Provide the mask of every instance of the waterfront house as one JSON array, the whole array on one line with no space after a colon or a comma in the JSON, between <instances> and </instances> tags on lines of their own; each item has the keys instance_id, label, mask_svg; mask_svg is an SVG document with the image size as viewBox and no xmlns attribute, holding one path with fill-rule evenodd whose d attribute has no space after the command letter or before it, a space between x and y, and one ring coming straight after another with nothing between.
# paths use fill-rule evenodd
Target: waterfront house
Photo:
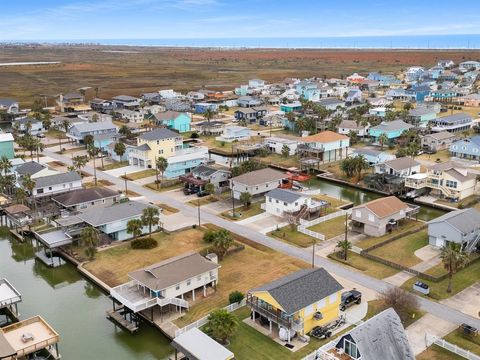
<instances>
[{"instance_id":1,"label":"waterfront house","mask_svg":"<svg viewBox=\"0 0 480 360\"><path fill-rule=\"evenodd\" d=\"M8 114L16 114L19 112L20 108L19 109L19 104L16 100L3 98L1 99L0 100L0 111L4 111Z\"/></svg>"},{"instance_id":2,"label":"waterfront house","mask_svg":"<svg viewBox=\"0 0 480 360\"><path fill-rule=\"evenodd\" d=\"M421 164L409 157L402 157L386 161L375 165L375 174L387 174L401 177L405 177L420 172L420 165Z\"/></svg>"},{"instance_id":3,"label":"waterfront house","mask_svg":"<svg viewBox=\"0 0 480 360\"><path fill-rule=\"evenodd\" d=\"M303 269L290 274L264 285L251 290L247 293L247 306L251 309L253 322L259 320L259 324L264 324L261 319L266 319L271 334L274 326L286 330L288 343L295 332L302 336L307 334L316 326L326 325L336 320L340 314L340 305L342 285L322 267L312 269Z\"/></svg>"},{"instance_id":4,"label":"waterfront house","mask_svg":"<svg viewBox=\"0 0 480 360\"><path fill-rule=\"evenodd\" d=\"M52 201L58 205L62 209L73 211L82 211L99 206L104 207L112 205L120 200L121 194L117 191L102 187L93 187L95 188L79 189L72 191L53 197Z\"/></svg>"},{"instance_id":5,"label":"waterfront house","mask_svg":"<svg viewBox=\"0 0 480 360\"><path fill-rule=\"evenodd\" d=\"M338 107L345 107L345 102L337 98L331 97L327 97L316 101L317 104L324 107L329 111L333 111L337 110Z\"/></svg>"},{"instance_id":6,"label":"waterfront house","mask_svg":"<svg viewBox=\"0 0 480 360\"><path fill-rule=\"evenodd\" d=\"M294 101L296 102L288 103L284 103L280 104L280 111L282 111L285 113L296 112L301 110L302 108L302 104L298 101Z\"/></svg>"},{"instance_id":7,"label":"waterfront house","mask_svg":"<svg viewBox=\"0 0 480 360\"><path fill-rule=\"evenodd\" d=\"M240 126L230 125L224 127L222 135L216 138L217 141L231 142L245 140L249 140L251 136L251 131L249 128Z\"/></svg>"},{"instance_id":8,"label":"waterfront house","mask_svg":"<svg viewBox=\"0 0 480 360\"><path fill-rule=\"evenodd\" d=\"M185 183L185 187L194 188L204 189L204 186L208 183L214 184L215 191L220 192L229 186L230 171L203 164L202 164L191 170L191 172L184 176L180 176L180 180Z\"/></svg>"},{"instance_id":9,"label":"waterfront house","mask_svg":"<svg viewBox=\"0 0 480 360\"><path fill-rule=\"evenodd\" d=\"M85 136L90 135L94 137L100 135L105 136L112 139L117 136L117 126L109 121L103 121L101 122L96 122L88 123L90 122L76 124L71 127L66 135L67 137L80 144L83 144Z\"/></svg>"},{"instance_id":10,"label":"waterfront house","mask_svg":"<svg viewBox=\"0 0 480 360\"><path fill-rule=\"evenodd\" d=\"M303 144L297 149L304 155L316 157L320 162L331 162L343 159L347 157L350 140L348 136L326 130L316 134L301 138L300 141Z\"/></svg>"},{"instance_id":11,"label":"waterfront house","mask_svg":"<svg viewBox=\"0 0 480 360\"><path fill-rule=\"evenodd\" d=\"M450 146L450 155L453 157L478 161L480 161L480 137L479 135L469 138L462 139L452 143Z\"/></svg>"},{"instance_id":12,"label":"waterfront house","mask_svg":"<svg viewBox=\"0 0 480 360\"><path fill-rule=\"evenodd\" d=\"M436 112L431 109L420 107L409 110L408 114L409 120L409 121L416 126L425 127L427 126L428 122L436 118Z\"/></svg>"},{"instance_id":13,"label":"waterfront house","mask_svg":"<svg viewBox=\"0 0 480 360\"><path fill-rule=\"evenodd\" d=\"M10 133L4 133L0 132L0 156L2 157L4 156L9 159L13 159L15 157L14 146L14 138L12 134Z\"/></svg>"},{"instance_id":14,"label":"waterfront house","mask_svg":"<svg viewBox=\"0 0 480 360\"><path fill-rule=\"evenodd\" d=\"M439 132L421 136L421 145L423 149L433 152L441 151L442 150L449 149L450 145L457 139L456 134L445 131Z\"/></svg>"},{"instance_id":15,"label":"waterfront house","mask_svg":"<svg viewBox=\"0 0 480 360\"><path fill-rule=\"evenodd\" d=\"M35 186L32 191L32 196L37 199L45 199L55 195L63 193L82 188L82 180L80 175L74 171L64 173L58 173L51 175L44 176L40 176L35 178ZM19 183L23 186L23 179L18 179Z\"/></svg>"},{"instance_id":16,"label":"waterfront house","mask_svg":"<svg viewBox=\"0 0 480 360\"><path fill-rule=\"evenodd\" d=\"M319 359L344 360L415 360L415 356L408 339L406 332L398 315L393 308L388 308L362 323L333 341L323 346L319 351Z\"/></svg>"},{"instance_id":17,"label":"waterfront house","mask_svg":"<svg viewBox=\"0 0 480 360\"><path fill-rule=\"evenodd\" d=\"M284 137L274 136L272 137L268 137L264 139L264 144L271 152L279 154L283 154L283 150L285 146L288 148L288 155L291 156L296 154L298 145L301 139L292 137Z\"/></svg>"},{"instance_id":18,"label":"waterfront house","mask_svg":"<svg viewBox=\"0 0 480 360\"><path fill-rule=\"evenodd\" d=\"M352 228L357 231L364 233L365 235L377 237L382 236L391 231L397 226L399 222L403 220L415 211L419 209L412 208L401 200L394 196L388 196L371 201L352 208L351 216L352 224Z\"/></svg>"},{"instance_id":19,"label":"waterfront house","mask_svg":"<svg viewBox=\"0 0 480 360\"><path fill-rule=\"evenodd\" d=\"M461 200L474 194L477 181L475 171L472 171L462 163L450 160L443 163L437 164L427 167L427 173L420 173L410 176L405 179L405 186L416 190L427 189L430 196L449 199L453 201Z\"/></svg>"},{"instance_id":20,"label":"waterfront house","mask_svg":"<svg viewBox=\"0 0 480 360\"><path fill-rule=\"evenodd\" d=\"M154 114L155 119L157 124L179 132L181 133L190 131L191 130L190 126L191 118L189 114L183 112L169 111L161 112Z\"/></svg>"},{"instance_id":21,"label":"waterfront house","mask_svg":"<svg viewBox=\"0 0 480 360\"><path fill-rule=\"evenodd\" d=\"M19 132L24 134L28 132L31 135L37 135L45 132L45 129L44 129L42 120L37 119L28 117L21 117L23 118L19 118L12 121L12 126L14 126L18 128Z\"/></svg>"},{"instance_id":22,"label":"waterfront house","mask_svg":"<svg viewBox=\"0 0 480 360\"><path fill-rule=\"evenodd\" d=\"M267 113L267 108L265 107L253 107L249 108L241 108L235 111L234 113L235 119L240 120L244 120L248 123L256 122L258 120L264 117Z\"/></svg>"},{"instance_id":23,"label":"waterfront house","mask_svg":"<svg viewBox=\"0 0 480 360\"><path fill-rule=\"evenodd\" d=\"M383 122L377 126L371 127L368 131L370 136L374 138L377 143L379 138L382 134L386 134L387 138L391 140L391 139L395 139L399 137L406 131L414 127L413 125L405 123L403 120L396 120L388 122Z\"/></svg>"},{"instance_id":24,"label":"waterfront house","mask_svg":"<svg viewBox=\"0 0 480 360\"><path fill-rule=\"evenodd\" d=\"M127 109L134 110L139 108L140 107L141 99L132 96L126 95L120 95L112 98L112 103L114 108L119 109Z\"/></svg>"},{"instance_id":25,"label":"waterfront house","mask_svg":"<svg viewBox=\"0 0 480 360\"><path fill-rule=\"evenodd\" d=\"M193 327L174 338L171 345L175 350L175 360L179 359L177 354L180 353L190 360L234 360L234 354L229 350L197 328Z\"/></svg>"},{"instance_id":26,"label":"waterfront house","mask_svg":"<svg viewBox=\"0 0 480 360\"><path fill-rule=\"evenodd\" d=\"M447 131L453 133L461 132L469 130L474 125L472 118L469 114L463 113L458 113L451 115L437 118L431 121L432 131L435 132Z\"/></svg>"},{"instance_id":27,"label":"waterfront house","mask_svg":"<svg viewBox=\"0 0 480 360\"><path fill-rule=\"evenodd\" d=\"M470 208L466 209L462 209L449 212L428 222L429 245L440 248L446 246L450 243L460 244L465 251L472 252L480 243L480 212L474 208Z\"/></svg>"},{"instance_id":28,"label":"waterfront house","mask_svg":"<svg viewBox=\"0 0 480 360\"><path fill-rule=\"evenodd\" d=\"M214 103L199 102L201 103L195 103L195 113L200 114L204 114L207 110L211 110L213 112L218 112L218 104Z\"/></svg>"},{"instance_id":29,"label":"waterfront house","mask_svg":"<svg viewBox=\"0 0 480 360\"><path fill-rule=\"evenodd\" d=\"M128 275L131 281L111 289L110 294L113 299L135 313L143 310L150 309L150 320L159 323L163 322L163 314L168 314L171 304L174 308L189 309L189 301L195 301L198 296L206 297L210 289L216 288L219 278L219 266L216 255L210 254L204 257L197 253L186 253L163 261L139 270L131 272ZM160 308L160 311L155 311L155 308Z\"/></svg>"},{"instance_id":30,"label":"waterfront house","mask_svg":"<svg viewBox=\"0 0 480 360\"><path fill-rule=\"evenodd\" d=\"M368 135L368 130L370 126L369 124L363 125L353 120L342 120L338 127L338 134L349 135L351 131L359 137L364 137Z\"/></svg>"},{"instance_id":31,"label":"waterfront house","mask_svg":"<svg viewBox=\"0 0 480 360\"><path fill-rule=\"evenodd\" d=\"M237 103L239 107L248 108L257 107L261 105L262 105L262 101L259 99L255 97L249 96L243 96L237 99Z\"/></svg>"},{"instance_id":32,"label":"waterfront house","mask_svg":"<svg viewBox=\"0 0 480 360\"><path fill-rule=\"evenodd\" d=\"M252 196L263 195L271 190L276 188L282 185L282 181L288 177L282 172L269 168L265 168L243 174L230 179L230 187L233 191L234 199L240 199L241 193L246 192L250 193Z\"/></svg>"},{"instance_id":33,"label":"waterfront house","mask_svg":"<svg viewBox=\"0 0 480 360\"><path fill-rule=\"evenodd\" d=\"M32 211L28 206L21 204L15 204L7 207L3 208L3 211L6 217L6 223L16 227L22 227L31 224L33 220L32 215Z\"/></svg>"},{"instance_id":34,"label":"waterfront house","mask_svg":"<svg viewBox=\"0 0 480 360\"><path fill-rule=\"evenodd\" d=\"M265 196L265 211L270 214L276 216L294 215L298 217L308 216L308 214L316 212L327 205L327 203L323 201L319 201L312 199L312 197L302 192L289 190L287 189L276 188L269 191Z\"/></svg>"},{"instance_id":35,"label":"waterfront house","mask_svg":"<svg viewBox=\"0 0 480 360\"><path fill-rule=\"evenodd\" d=\"M396 156L387 152L366 148L360 148L358 149L353 149L349 157L363 156L370 166L380 164L387 162L396 158Z\"/></svg>"},{"instance_id":36,"label":"waterfront house","mask_svg":"<svg viewBox=\"0 0 480 360\"><path fill-rule=\"evenodd\" d=\"M0 278L0 310L3 314L7 314L9 311L14 317L18 317L20 315L18 311L18 304L22 301L22 297L20 293L8 280L4 278ZM0 358L2 358L2 345L0 341Z\"/></svg>"}]
</instances>

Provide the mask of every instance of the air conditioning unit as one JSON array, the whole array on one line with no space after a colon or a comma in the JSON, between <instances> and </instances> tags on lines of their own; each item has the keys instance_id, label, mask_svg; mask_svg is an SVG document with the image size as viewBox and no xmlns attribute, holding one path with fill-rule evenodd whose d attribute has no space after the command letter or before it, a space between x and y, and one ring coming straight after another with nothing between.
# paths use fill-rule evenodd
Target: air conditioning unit
<instances>
[{"instance_id":1,"label":"air conditioning unit","mask_svg":"<svg viewBox=\"0 0 480 360\"><path fill-rule=\"evenodd\" d=\"M316 313L315 311L314 318L314 319L318 321L318 320L322 320L323 318L323 317L322 313L317 311Z\"/></svg>"}]
</instances>

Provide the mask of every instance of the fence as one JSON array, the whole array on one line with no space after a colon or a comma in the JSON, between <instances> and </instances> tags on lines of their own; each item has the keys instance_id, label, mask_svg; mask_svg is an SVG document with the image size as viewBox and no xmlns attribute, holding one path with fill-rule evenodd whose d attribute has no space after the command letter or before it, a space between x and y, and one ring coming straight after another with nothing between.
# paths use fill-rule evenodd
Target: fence
<instances>
[{"instance_id":1,"label":"fence","mask_svg":"<svg viewBox=\"0 0 480 360\"><path fill-rule=\"evenodd\" d=\"M175 331L175 337L176 337L189 330L193 328L199 328L207 324L208 322L209 315L207 315L202 318L182 328ZM229 313L234 311L246 305L246 299L244 299L240 302L231 304L223 308L229 312Z\"/></svg>"},{"instance_id":2,"label":"fence","mask_svg":"<svg viewBox=\"0 0 480 360\"><path fill-rule=\"evenodd\" d=\"M335 347L335 343L334 341L330 341L330 342L324 345L320 348L314 351L303 358L302 360L337 360L337 357L336 357L331 354L327 352Z\"/></svg>"},{"instance_id":3,"label":"fence","mask_svg":"<svg viewBox=\"0 0 480 360\"><path fill-rule=\"evenodd\" d=\"M480 356L477 355L454 344L448 342L434 335L426 334L426 342L428 346L434 344L439 346L445 349L466 359L471 360L480 360Z\"/></svg>"},{"instance_id":4,"label":"fence","mask_svg":"<svg viewBox=\"0 0 480 360\"><path fill-rule=\"evenodd\" d=\"M312 237L319 240L324 241L326 237L322 234L308 229L310 227L327 221L341 216L344 216L350 212L347 210L340 210L340 211L330 214L324 216L311 221L307 221L300 218L300 224L297 228L297 232L298 231L304 234Z\"/></svg>"}]
</instances>

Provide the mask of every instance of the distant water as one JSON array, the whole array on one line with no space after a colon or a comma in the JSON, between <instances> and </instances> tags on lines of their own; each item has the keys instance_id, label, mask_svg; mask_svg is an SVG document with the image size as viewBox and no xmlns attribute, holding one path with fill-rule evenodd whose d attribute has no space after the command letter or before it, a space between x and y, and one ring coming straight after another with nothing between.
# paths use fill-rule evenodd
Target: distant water
<instances>
[{"instance_id":1,"label":"distant water","mask_svg":"<svg viewBox=\"0 0 480 360\"><path fill-rule=\"evenodd\" d=\"M327 48L370 49L480 49L480 34L468 34L464 35L432 35L410 36L380 36L346 37L278 38L208 38L202 39L198 38L182 39L81 39L71 40L67 39L51 40L9 41L9 43L43 43L66 44L89 44L112 45L141 46L176 47L207 47L230 48Z\"/></svg>"}]
</instances>

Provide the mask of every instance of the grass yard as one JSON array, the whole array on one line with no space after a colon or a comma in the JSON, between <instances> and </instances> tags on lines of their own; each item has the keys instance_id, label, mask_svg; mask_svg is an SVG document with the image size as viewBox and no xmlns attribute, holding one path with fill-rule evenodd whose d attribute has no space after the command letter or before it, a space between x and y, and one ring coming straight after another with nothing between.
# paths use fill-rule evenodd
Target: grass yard
<instances>
[{"instance_id":1,"label":"grass yard","mask_svg":"<svg viewBox=\"0 0 480 360\"><path fill-rule=\"evenodd\" d=\"M245 244L245 249L226 256L220 263L221 267L219 271L219 280L217 288L217 292L194 304L184 316L175 321L176 325L180 327L184 326L206 315L216 308L220 308L228 305L228 297L231 292L237 290L245 293L251 289L274 280L297 270L308 267L308 264L252 242L239 236L234 234L236 240Z\"/></svg>"},{"instance_id":2,"label":"grass yard","mask_svg":"<svg viewBox=\"0 0 480 360\"><path fill-rule=\"evenodd\" d=\"M466 359L462 357L451 352L436 345L432 345L421 353L416 356L416 360L464 360Z\"/></svg>"},{"instance_id":3,"label":"grass yard","mask_svg":"<svg viewBox=\"0 0 480 360\"><path fill-rule=\"evenodd\" d=\"M98 180L97 181L97 186L110 186L114 185L113 183L107 180L100 179ZM83 183L84 187L86 188L90 188L95 187L95 182L93 181L91 182Z\"/></svg>"},{"instance_id":4,"label":"grass yard","mask_svg":"<svg viewBox=\"0 0 480 360\"><path fill-rule=\"evenodd\" d=\"M437 152L434 154L423 154L416 157L417 160L421 160L435 162L440 158L440 162L444 162L450 160L450 154L448 149L444 149L446 150L441 150Z\"/></svg>"},{"instance_id":5,"label":"grass yard","mask_svg":"<svg viewBox=\"0 0 480 360\"><path fill-rule=\"evenodd\" d=\"M132 181L148 177L156 175L156 171L153 169L146 169L141 171L132 173L126 175L122 175L121 178L125 178L128 180Z\"/></svg>"},{"instance_id":6,"label":"grass yard","mask_svg":"<svg viewBox=\"0 0 480 360\"><path fill-rule=\"evenodd\" d=\"M325 201L329 203L332 208L338 208L344 205L348 204L348 202L343 200L332 197L325 194L318 194L320 195L315 195L314 194L313 199L321 201Z\"/></svg>"},{"instance_id":7,"label":"grass yard","mask_svg":"<svg viewBox=\"0 0 480 360\"><path fill-rule=\"evenodd\" d=\"M215 148L221 151L226 152L230 154L232 150L232 143L231 142L219 141L215 139L215 136L206 136L202 135L199 139L201 139L204 143L203 145L207 146L210 149Z\"/></svg>"},{"instance_id":8,"label":"grass yard","mask_svg":"<svg viewBox=\"0 0 480 360\"><path fill-rule=\"evenodd\" d=\"M284 157L284 156L280 154L273 153L263 157L256 156L255 159L259 161L268 165L273 164L288 168L291 167L299 167L300 164L296 156L292 156Z\"/></svg>"},{"instance_id":9,"label":"grass yard","mask_svg":"<svg viewBox=\"0 0 480 360\"><path fill-rule=\"evenodd\" d=\"M199 205L201 206L217 202L219 200L215 196L209 195L206 196L198 198L200 197L198 197L191 200L186 203L190 205L196 207Z\"/></svg>"},{"instance_id":10,"label":"grass yard","mask_svg":"<svg viewBox=\"0 0 480 360\"><path fill-rule=\"evenodd\" d=\"M428 236L427 229L425 229L401 238L371 251L370 254L374 255L393 262L409 267L411 267L423 261L414 255L415 251L427 245L428 245Z\"/></svg>"},{"instance_id":11,"label":"grass yard","mask_svg":"<svg viewBox=\"0 0 480 360\"><path fill-rule=\"evenodd\" d=\"M69 154L81 151L86 151L85 147L83 146L79 146L81 147L76 147L55 152L58 154Z\"/></svg>"},{"instance_id":12,"label":"grass yard","mask_svg":"<svg viewBox=\"0 0 480 360\"><path fill-rule=\"evenodd\" d=\"M60 130L52 128L50 128L46 133L45 131L45 136L49 138L58 139L65 139L67 138L64 132Z\"/></svg>"},{"instance_id":13,"label":"grass yard","mask_svg":"<svg viewBox=\"0 0 480 360\"><path fill-rule=\"evenodd\" d=\"M479 281L480 267L480 261L477 261L453 275L452 286L452 292L447 294L448 278L447 278L435 283L427 280L416 278L416 277L409 280L402 285L402 288L411 291L413 283L419 280L430 285L430 294L427 296L438 301L452 296ZM439 275L444 272L442 263L426 272L432 275Z\"/></svg>"},{"instance_id":14,"label":"grass yard","mask_svg":"<svg viewBox=\"0 0 480 360\"><path fill-rule=\"evenodd\" d=\"M368 307L367 314L364 320L365 321L376 315L387 308L387 307L382 300L376 299L378 300L372 300L368 302ZM414 313L413 312L409 313L410 317L403 324L404 328L406 328L422 317L426 313L421 311L418 311Z\"/></svg>"},{"instance_id":15,"label":"grass yard","mask_svg":"<svg viewBox=\"0 0 480 360\"><path fill-rule=\"evenodd\" d=\"M419 229L426 224L425 223L412 220L406 220L399 228L394 230L391 232L379 237L368 237L356 243L355 245L363 249L369 248L374 245L385 241L393 237L398 235L400 233L408 231L414 229Z\"/></svg>"},{"instance_id":16,"label":"grass yard","mask_svg":"<svg viewBox=\"0 0 480 360\"><path fill-rule=\"evenodd\" d=\"M347 261L346 262L342 259L339 258L334 254L329 255L329 258L337 261L347 266L350 266L354 268L367 275L374 277L378 279L382 279L396 274L399 270L393 268L383 264L366 258L362 256L351 251L348 251Z\"/></svg>"},{"instance_id":17,"label":"grass yard","mask_svg":"<svg viewBox=\"0 0 480 360\"><path fill-rule=\"evenodd\" d=\"M128 166L129 165L128 161L124 161L120 162L115 162L108 164L107 164L103 167L99 166L98 169L105 171L119 168Z\"/></svg>"},{"instance_id":18,"label":"grass yard","mask_svg":"<svg viewBox=\"0 0 480 360\"><path fill-rule=\"evenodd\" d=\"M182 183L177 183L170 185L166 185L162 186L157 189L157 184L154 182L143 186L149 189L160 192L168 191L178 189L179 189L184 186L183 185Z\"/></svg>"},{"instance_id":19,"label":"grass yard","mask_svg":"<svg viewBox=\"0 0 480 360\"><path fill-rule=\"evenodd\" d=\"M308 229L324 235L326 240L333 238L340 235L345 234L345 216L340 216L313 226Z\"/></svg>"},{"instance_id":20,"label":"grass yard","mask_svg":"<svg viewBox=\"0 0 480 360\"><path fill-rule=\"evenodd\" d=\"M171 206L167 204L163 203L156 203L158 204L154 204L158 206L162 209L162 214L165 215L169 215L174 214L179 212L179 210L178 209Z\"/></svg>"},{"instance_id":21,"label":"grass yard","mask_svg":"<svg viewBox=\"0 0 480 360\"><path fill-rule=\"evenodd\" d=\"M241 220L260 214L264 212L265 211L261 209L261 204L262 203L258 202L250 205L250 207L246 208L244 206L238 207L235 208L235 217L233 217L230 210L225 211L220 214L223 217L229 220L238 221L236 220Z\"/></svg>"},{"instance_id":22,"label":"grass yard","mask_svg":"<svg viewBox=\"0 0 480 360\"><path fill-rule=\"evenodd\" d=\"M445 340L477 355L480 355L480 337L470 338L465 336L457 329L456 329L444 337ZM436 345L433 345L427 349L417 356L417 360L460 360L465 359L451 352Z\"/></svg>"},{"instance_id":23,"label":"grass yard","mask_svg":"<svg viewBox=\"0 0 480 360\"><path fill-rule=\"evenodd\" d=\"M316 239L291 228L288 224L287 226L280 228L269 233L266 235L272 236L285 242L287 242L300 247L307 247L311 246Z\"/></svg>"},{"instance_id":24,"label":"grass yard","mask_svg":"<svg viewBox=\"0 0 480 360\"><path fill-rule=\"evenodd\" d=\"M203 241L203 231L196 229L189 229L183 231L167 234L159 232L152 235L158 242L158 247L149 250L131 249L130 242L125 242L111 248L104 250L98 252L94 260L84 265L85 268L110 286L116 286L128 281L128 273L177 255L193 251L199 251L207 246Z\"/></svg>"}]
</instances>

